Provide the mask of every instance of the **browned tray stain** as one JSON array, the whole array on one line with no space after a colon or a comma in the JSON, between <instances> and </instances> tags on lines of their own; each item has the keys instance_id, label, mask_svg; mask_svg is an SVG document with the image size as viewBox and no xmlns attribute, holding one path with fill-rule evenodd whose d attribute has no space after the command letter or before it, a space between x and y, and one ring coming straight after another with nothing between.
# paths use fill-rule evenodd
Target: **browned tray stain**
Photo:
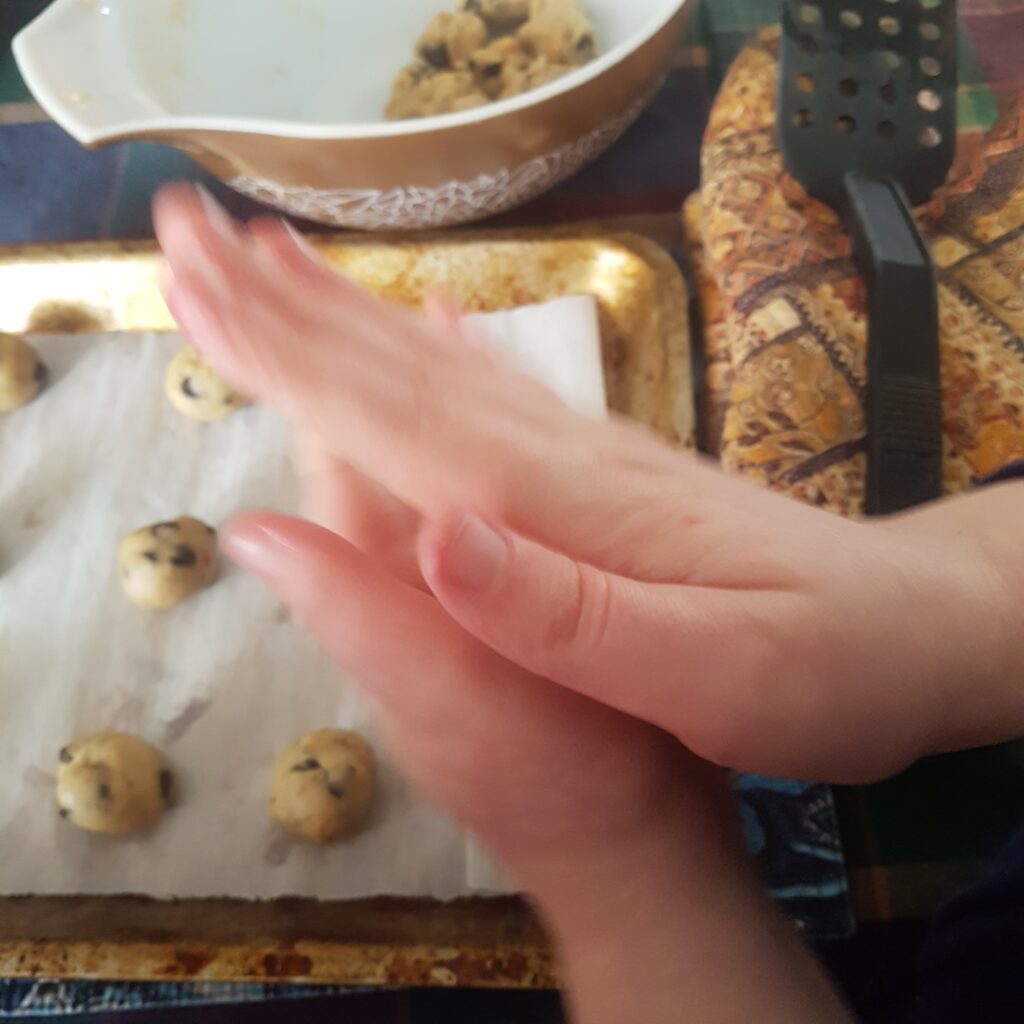
<instances>
[{"instance_id":1,"label":"browned tray stain","mask_svg":"<svg viewBox=\"0 0 1024 1024\"><path fill-rule=\"evenodd\" d=\"M27 897L0 900L0 975L148 980L179 979L304 981L341 984L548 987L556 984L552 958L542 930L524 902L510 898L454 901L382 899L350 902L197 900L167 902L136 898ZM371 289L404 302L417 303L432 289L442 289L470 310L497 310L573 294L592 294L598 299L609 402L614 409L649 425L677 444L692 444L694 422L686 289L678 268L664 249L646 238L595 227L563 232L446 235L399 242L350 236L314 240L326 257ZM0 330L45 333L143 332L175 329L157 288L159 261L152 243L0 249Z\"/></svg>"}]
</instances>

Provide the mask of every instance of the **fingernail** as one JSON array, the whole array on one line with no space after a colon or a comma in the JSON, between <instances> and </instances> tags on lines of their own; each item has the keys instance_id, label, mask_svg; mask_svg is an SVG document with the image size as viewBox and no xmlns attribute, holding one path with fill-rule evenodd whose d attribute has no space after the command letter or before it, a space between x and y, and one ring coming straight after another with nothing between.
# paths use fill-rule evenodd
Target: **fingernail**
<instances>
[{"instance_id":1,"label":"fingernail","mask_svg":"<svg viewBox=\"0 0 1024 1024\"><path fill-rule=\"evenodd\" d=\"M502 536L476 517L464 516L442 558L445 574L456 584L467 590L483 592L493 584L508 555L508 544Z\"/></svg>"},{"instance_id":2,"label":"fingernail","mask_svg":"<svg viewBox=\"0 0 1024 1024\"><path fill-rule=\"evenodd\" d=\"M319 262L320 258L316 250L306 237L286 219L282 218L281 222L286 232L291 236L297 247L307 256L314 261Z\"/></svg>"},{"instance_id":3,"label":"fingernail","mask_svg":"<svg viewBox=\"0 0 1024 1024\"><path fill-rule=\"evenodd\" d=\"M195 188L209 220L221 233L230 237L235 235L237 226L234 220L204 184L198 183Z\"/></svg>"}]
</instances>

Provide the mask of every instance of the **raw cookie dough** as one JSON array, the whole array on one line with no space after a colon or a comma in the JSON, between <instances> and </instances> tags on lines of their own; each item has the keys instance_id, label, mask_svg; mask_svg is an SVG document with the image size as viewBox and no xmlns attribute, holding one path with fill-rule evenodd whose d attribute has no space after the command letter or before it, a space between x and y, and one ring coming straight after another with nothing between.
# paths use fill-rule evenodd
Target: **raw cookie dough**
<instances>
[{"instance_id":1,"label":"raw cookie dough","mask_svg":"<svg viewBox=\"0 0 1024 1024\"><path fill-rule=\"evenodd\" d=\"M506 98L524 93L537 88L565 75L573 69L565 65L553 62L544 57L530 57L524 56L506 64L502 73L500 98Z\"/></svg>"},{"instance_id":2,"label":"raw cookie dough","mask_svg":"<svg viewBox=\"0 0 1024 1024\"><path fill-rule=\"evenodd\" d=\"M162 522L134 531L124 538L119 549L119 572L125 593L134 604L147 609L166 609L178 604L212 583L216 575L217 538L215 529L192 517L182 517L175 520Z\"/></svg>"},{"instance_id":3,"label":"raw cookie dough","mask_svg":"<svg viewBox=\"0 0 1024 1024\"><path fill-rule=\"evenodd\" d=\"M387 109L387 116L392 119L417 118L465 110L480 106L487 102L487 97L478 87L473 74L469 71L436 71L424 62L419 62L403 70L396 81L391 100Z\"/></svg>"},{"instance_id":4,"label":"raw cookie dough","mask_svg":"<svg viewBox=\"0 0 1024 1024\"><path fill-rule=\"evenodd\" d=\"M10 411L25 404L35 397L45 385L48 375L46 366L40 360L34 349L20 336L0 333L0 413Z\"/></svg>"},{"instance_id":5,"label":"raw cookie dough","mask_svg":"<svg viewBox=\"0 0 1024 1024\"><path fill-rule=\"evenodd\" d=\"M416 50L419 57L428 64L440 70L460 70L466 68L472 55L485 44L488 36L488 28L482 19L471 13L455 13L441 12L434 17L417 43Z\"/></svg>"},{"instance_id":6,"label":"raw cookie dough","mask_svg":"<svg viewBox=\"0 0 1024 1024\"><path fill-rule=\"evenodd\" d=\"M207 422L215 421L224 418L247 404L246 399L229 387L198 354L191 346L185 346L168 365L165 377L166 394L174 407L188 417Z\"/></svg>"},{"instance_id":7,"label":"raw cookie dough","mask_svg":"<svg viewBox=\"0 0 1024 1024\"><path fill-rule=\"evenodd\" d=\"M160 751L137 737L123 733L104 731L75 740L60 751L56 790L56 797L61 816L79 828L98 833L128 833L155 823L172 801L174 782L170 767Z\"/></svg>"},{"instance_id":8,"label":"raw cookie dough","mask_svg":"<svg viewBox=\"0 0 1024 1024\"><path fill-rule=\"evenodd\" d=\"M370 745L357 733L333 729L323 729L309 733L296 741L283 752L276 763L269 804L270 816L294 836L320 843L328 843L348 836L356 832L365 819L372 799L377 769L376 758Z\"/></svg>"},{"instance_id":9,"label":"raw cookie dough","mask_svg":"<svg viewBox=\"0 0 1024 1024\"><path fill-rule=\"evenodd\" d=\"M506 77L512 69L521 65L528 59L515 37L509 36L495 40L476 52L470 63L470 68L473 72L479 87L491 100L498 100L504 93Z\"/></svg>"},{"instance_id":10,"label":"raw cookie dough","mask_svg":"<svg viewBox=\"0 0 1024 1024\"><path fill-rule=\"evenodd\" d=\"M581 0L461 0L457 13L437 13L416 45L417 59L397 74L385 114L388 119L399 120L463 111L528 92L561 77L597 56L596 34Z\"/></svg>"},{"instance_id":11,"label":"raw cookie dough","mask_svg":"<svg viewBox=\"0 0 1024 1024\"><path fill-rule=\"evenodd\" d=\"M572 67L581 66L593 60L597 55L597 47L594 29L582 5L572 0L532 0L530 19L517 31L517 37L526 52L532 57L545 59L551 64L564 66L567 70Z\"/></svg>"},{"instance_id":12,"label":"raw cookie dough","mask_svg":"<svg viewBox=\"0 0 1024 1024\"><path fill-rule=\"evenodd\" d=\"M461 7L463 11L474 14L483 19L492 35L505 35L513 32L528 18L530 11L530 0L463 0Z\"/></svg>"}]
</instances>

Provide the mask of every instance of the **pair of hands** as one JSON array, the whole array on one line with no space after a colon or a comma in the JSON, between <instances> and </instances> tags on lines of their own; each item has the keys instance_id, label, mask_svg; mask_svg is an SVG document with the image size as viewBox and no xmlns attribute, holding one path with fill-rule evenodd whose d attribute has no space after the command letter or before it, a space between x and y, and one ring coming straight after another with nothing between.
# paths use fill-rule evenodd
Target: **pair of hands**
<instances>
[{"instance_id":1,"label":"pair of hands","mask_svg":"<svg viewBox=\"0 0 1024 1024\"><path fill-rule=\"evenodd\" d=\"M888 775L927 753L1004 739L1024 733L1024 707L1014 693L1024 659L1018 649L1024 576L1015 536L1023 489L1015 484L869 526L837 519L732 479L630 424L584 419L461 333L456 312L435 300L425 316L381 302L329 270L279 221L236 225L207 198L181 188L165 191L155 206L158 235L169 266L166 299L181 328L217 370L242 391L280 410L297 430L309 521L256 512L237 519L226 536L227 553L263 578L380 704L395 753L415 782L474 830L550 911L591 861L620 865L640 843L663 834L668 820L688 819L695 862L739 854L722 778L706 764L784 776L856 783Z\"/></svg>"}]
</instances>

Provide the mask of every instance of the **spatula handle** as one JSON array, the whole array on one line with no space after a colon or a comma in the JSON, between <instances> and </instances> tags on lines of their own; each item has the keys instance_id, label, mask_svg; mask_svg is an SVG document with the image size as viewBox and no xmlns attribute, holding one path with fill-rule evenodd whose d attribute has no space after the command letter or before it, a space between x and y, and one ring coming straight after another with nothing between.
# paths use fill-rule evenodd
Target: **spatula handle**
<instances>
[{"instance_id":1,"label":"spatula handle","mask_svg":"<svg viewBox=\"0 0 1024 1024\"><path fill-rule=\"evenodd\" d=\"M866 510L869 515L891 514L941 497L942 480L942 422L936 273L931 255L917 227L902 189L894 182L852 173L845 175L849 225L857 258L868 281L868 391L867 400L868 458Z\"/></svg>"}]
</instances>

